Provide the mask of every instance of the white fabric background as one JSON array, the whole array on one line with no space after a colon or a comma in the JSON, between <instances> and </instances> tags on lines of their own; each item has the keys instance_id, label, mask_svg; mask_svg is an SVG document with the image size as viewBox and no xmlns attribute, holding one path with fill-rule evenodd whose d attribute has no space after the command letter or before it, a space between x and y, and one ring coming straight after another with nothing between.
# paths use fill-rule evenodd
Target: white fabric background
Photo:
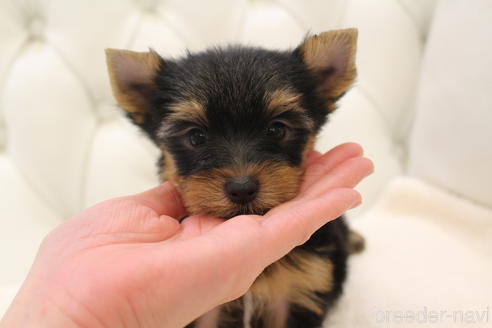
<instances>
[{"instance_id":1,"label":"white fabric background","mask_svg":"<svg viewBox=\"0 0 492 328\"><path fill-rule=\"evenodd\" d=\"M351 214L353 225L367 237L368 246L364 253L351 259L351 268L345 295L328 320L329 327L421 327L418 323L377 322L377 311L416 311L426 306L431 310L482 310L491 305L492 286L491 249L491 156L492 125L490 92L492 80L491 50L492 4L487 0L441 0L432 19L434 2L426 0L380 0L373 2L362 0L236 0L187 1L73 0L0 0L0 287L0 313L5 308L28 269L40 241L47 232L74 213L100 200L145 189L156 184L155 161L157 150L132 126L121 117L111 96L104 61L103 49L107 47L144 50L150 45L165 56L182 54L185 48L198 50L210 45L238 42L281 48L295 46L307 32L354 26L359 28L358 83L343 100L318 141L317 149L325 150L343 141L358 141L376 164L376 173L360 187L365 200L364 206ZM440 327L465 326L463 322L444 321ZM403 174L412 174L411 178L398 178Z\"/></svg>"},{"instance_id":2,"label":"white fabric background","mask_svg":"<svg viewBox=\"0 0 492 328\"><path fill-rule=\"evenodd\" d=\"M411 143L410 172L486 206L492 207L492 93L492 6L490 1L476 0L473 5L465 1L442 1L434 21L423 69L417 106L419 107L413 128Z\"/></svg>"}]
</instances>

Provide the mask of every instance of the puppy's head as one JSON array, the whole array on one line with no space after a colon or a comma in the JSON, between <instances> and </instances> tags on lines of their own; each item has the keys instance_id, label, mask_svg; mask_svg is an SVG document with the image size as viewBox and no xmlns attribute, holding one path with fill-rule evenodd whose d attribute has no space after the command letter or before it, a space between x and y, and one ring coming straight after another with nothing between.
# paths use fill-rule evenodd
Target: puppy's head
<instances>
[{"instance_id":1,"label":"puppy's head","mask_svg":"<svg viewBox=\"0 0 492 328\"><path fill-rule=\"evenodd\" d=\"M353 29L331 31L308 37L294 50L282 52L241 46L213 49L175 60L162 59L155 51L140 53L122 50L107 49L107 62L114 95L120 107L124 109L131 120L140 127L162 149L161 177L173 183L181 193L185 205L190 213L205 213L227 218L239 214L253 213L262 214L272 207L295 197L301 181L305 157L312 150L315 137L330 112L335 109L336 102L352 84L356 76L355 59L357 31Z\"/></svg>"}]
</instances>

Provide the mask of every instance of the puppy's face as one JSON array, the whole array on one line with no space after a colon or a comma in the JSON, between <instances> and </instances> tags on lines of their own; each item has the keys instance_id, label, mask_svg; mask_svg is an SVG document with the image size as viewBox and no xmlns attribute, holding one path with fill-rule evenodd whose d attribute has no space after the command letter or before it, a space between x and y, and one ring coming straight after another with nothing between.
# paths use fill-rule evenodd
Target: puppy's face
<instances>
[{"instance_id":1,"label":"puppy's face","mask_svg":"<svg viewBox=\"0 0 492 328\"><path fill-rule=\"evenodd\" d=\"M356 73L354 64L357 32L353 29L326 32L309 37L293 51L280 52L255 48L239 47L218 48L187 56L178 60L165 60L153 51L142 53L119 50L107 50L107 59L113 92L118 103L127 113L134 123L141 127L163 152L160 164L162 179L171 181L180 192L190 214L205 213L225 218L248 213L262 214L271 208L294 197L301 181L305 157L313 147L315 136L338 100L354 81Z\"/></svg>"}]
</instances>

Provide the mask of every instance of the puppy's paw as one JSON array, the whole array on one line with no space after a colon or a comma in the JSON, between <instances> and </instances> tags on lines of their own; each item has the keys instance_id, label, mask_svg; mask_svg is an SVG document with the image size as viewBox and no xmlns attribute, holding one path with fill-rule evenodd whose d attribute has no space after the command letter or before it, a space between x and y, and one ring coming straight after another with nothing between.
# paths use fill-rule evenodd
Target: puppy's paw
<instances>
[{"instance_id":1,"label":"puppy's paw","mask_svg":"<svg viewBox=\"0 0 492 328\"><path fill-rule=\"evenodd\" d=\"M349 230L347 242L347 250L349 254L353 254L362 252L364 250L365 246L365 240L363 236L357 232L353 231L354 230Z\"/></svg>"}]
</instances>

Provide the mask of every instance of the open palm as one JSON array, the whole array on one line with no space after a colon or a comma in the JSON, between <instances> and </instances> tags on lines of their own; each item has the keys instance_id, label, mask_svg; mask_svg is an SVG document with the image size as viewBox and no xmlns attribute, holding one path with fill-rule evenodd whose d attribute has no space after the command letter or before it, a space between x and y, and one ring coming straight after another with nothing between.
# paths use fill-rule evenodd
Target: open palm
<instances>
[{"instance_id":1,"label":"open palm","mask_svg":"<svg viewBox=\"0 0 492 328\"><path fill-rule=\"evenodd\" d=\"M182 327L197 317L216 306L243 295L266 266L281 258L293 248L303 243L320 227L360 202L360 195L352 189L359 181L372 172L372 162L362 157L362 149L356 144L344 144L323 155L314 152L308 159L306 171L299 195L292 200L273 209L263 216L243 215L225 221L215 217L200 215L187 217L182 223L177 220L186 214L176 190L168 183L139 194L110 200L94 206L80 213L57 228L48 235L42 245L28 277L3 322L14 323L20 312L31 311L31 316L23 316L24 324L43 313L45 320L51 320L50 326L171 327Z\"/></svg>"}]
</instances>

